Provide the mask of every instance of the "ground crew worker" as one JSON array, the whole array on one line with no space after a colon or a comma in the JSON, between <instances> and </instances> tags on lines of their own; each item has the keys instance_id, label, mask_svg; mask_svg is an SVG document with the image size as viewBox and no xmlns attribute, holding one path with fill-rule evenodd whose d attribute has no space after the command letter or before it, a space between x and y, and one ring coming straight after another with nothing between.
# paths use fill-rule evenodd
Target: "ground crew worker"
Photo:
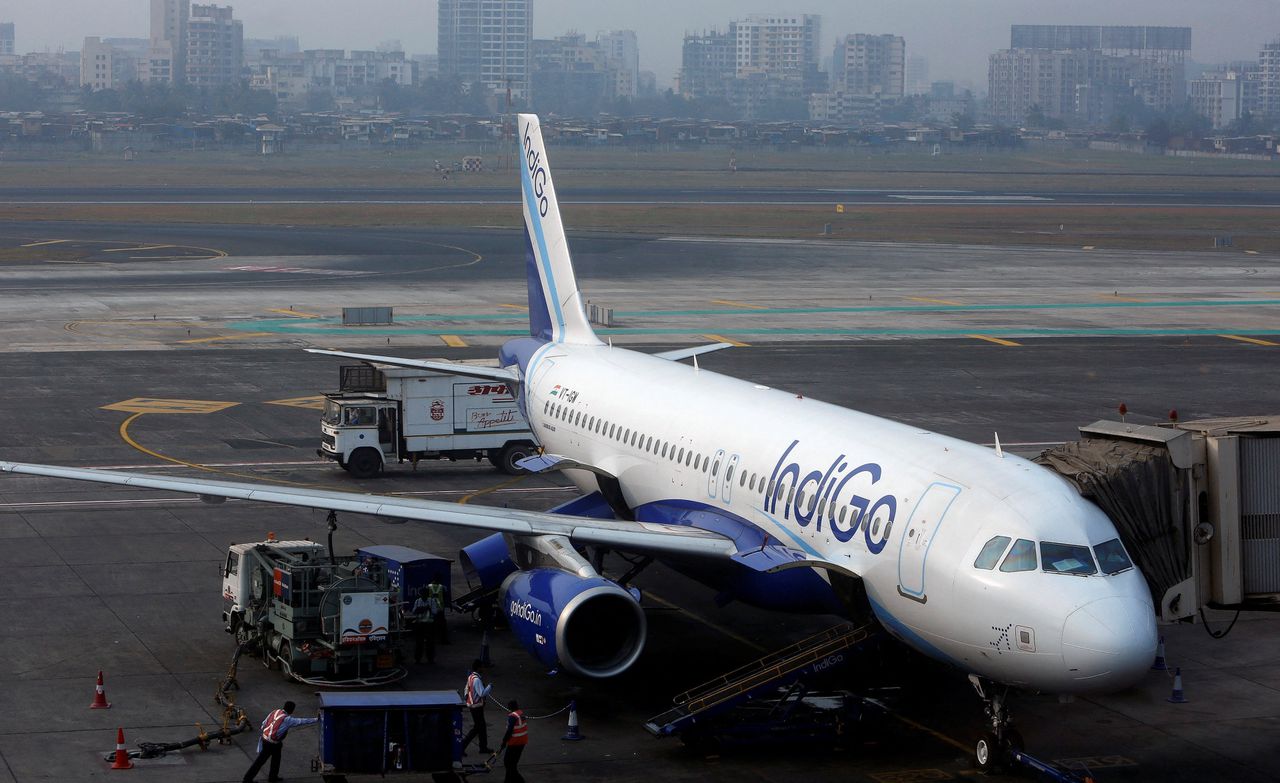
<instances>
[{"instance_id":1,"label":"ground crew worker","mask_svg":"<svg viewBox=\"0 0 1280 783\"><path fill-rule=\"evenodd\" d=\"M419 588L418 595L411 608L412 624L412 632L414 640L414 657L415 663L421 663L425 652L428 663L435 664L436 646L435 633L433 627L436 611L435 602L430 596L428 588Z\"/></svg>"},{"instance_id":2,"label":"ground crew worker","mask_svg":"<svg viewBox=\"0 0 1280 783\"><path fill-rule=\"evenodd\" d=\"M499 752L505 751L504 763L505 773L504 783L525 783L518 770L518 765L524 750L528 742L528 722L517 701L513 699L509 704L509 713L507 717L507 728L501 743Z\"/></svg>"},{"instance_id":3,"label":"ground crew worker","mask_svg":"<svg viewBox=\"0 0 1280 783\"><path fill-rule=\"evenodd\" d=\"M283 744L289 728L318 723L318 718L296 718L291 716L297 705L292 701L286 701L282 707L271 712L262 723L257 756L243 778L243 783L253 783L256 774L269 759L270 764L268 781L274 782L282 780L279 774Z\"/></svg>"},{"instance_id":4,"label":"ground crew worker","mask_svg":"<svg viewBox=\"0 0 1280 783\"><path fill-rule=\"evenodd\" d=\"M483 663L477 659L472 662L471 671L466 682L464 696L466 705L470 711L473 722L473 727L463 740L462 749L464 753L471 740L478 736L481 754L490 754L494 752L488 747L487 728L484 713L484 705L490 691L491 687L484 684L479 673Z\"/></svg>"},{"instance_id":5,"label":"ground crew worker","mask_svg":"<svg viewBox=\"0 0 1280 783\"><path fill-rule=\"evenodd\" d=\"M433 577L427 588L429 596L436 602L433 624L435 633L439 642L445 645L449 645L448 629L445 614L448 604L445 589L438 577Z\"/></svg>"}]
</instances>

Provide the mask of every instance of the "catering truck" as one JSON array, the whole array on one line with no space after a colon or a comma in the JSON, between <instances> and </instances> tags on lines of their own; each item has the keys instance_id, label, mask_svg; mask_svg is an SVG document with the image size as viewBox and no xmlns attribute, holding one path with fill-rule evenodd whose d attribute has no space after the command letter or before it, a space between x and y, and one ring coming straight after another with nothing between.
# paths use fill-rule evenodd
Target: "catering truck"
<instances>
[{"instance_id":1,"label":"catering truck","mask_svg":"<svg viewBox=\"0 0 1280 783\"><path fill-rule=\"evenodd\" d=\"M448 373L372 364L341 366L339 391L325 395L320 456L334 461L358 478L377 477L388 465L431 459L487 459L496 467L512 475L522 472L515 463L537 452L529 427L517 404L515 389L503 382L477 380ZM468 363L494 366L492 359Z\"/></svg>"}]
</instances>

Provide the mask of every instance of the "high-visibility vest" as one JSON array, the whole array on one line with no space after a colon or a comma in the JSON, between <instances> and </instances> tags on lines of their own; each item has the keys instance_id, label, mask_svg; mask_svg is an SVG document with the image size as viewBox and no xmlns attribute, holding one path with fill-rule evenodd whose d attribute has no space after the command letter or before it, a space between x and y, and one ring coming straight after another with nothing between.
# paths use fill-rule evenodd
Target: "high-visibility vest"
<instances>
[{"instance_id":1,"label":"high-visibility vest","mask_svg":"<svg viewBox=\"0 0 1280 783\"><path fill-rule=\"evenodd\" d=\"M512 729L511 737L508 741L508 746L523 746L528 744L528 724L521 709L509 713L509 717L515 719L515 723Z\"/></svg>"},{"instance_id":2,"label":"high-visibility vest","mask_svg":"<svg viewBox=\"0 0 1280 783\"><path fill-rule=\"evenodd\" d=\"M483 695L480 691L480 679L477 673L472 672L468 677L465 689L465 698L467 707L483 706L484 701Z\"/></svg>"},{"instance_id":3,"label":"high-visibility vest","mask_svg":"<svg viewBox=\"0 0 1280 783\"><path fill-rule=\"evenodd\" d=\"M264 721L262 725L262 736L263 740L271 742L280 742L283 738L283 734L277 737L277 732L281 729L285 719L289 715L282 709L277 709L270 714Z\"/></svg>"},{"instance_id":4,"label":"high-visibility vest","mask_svg":"<svg viewBox=\"0 0 1280 783\"><path fill-rule=\"evenodd\" d=\"M436 599L439 603L439 607L442 612L444 608L446 598L444 585L440 584L430 584L427 586L428 592L428 597Z\"/></svg>"}]
</instances>

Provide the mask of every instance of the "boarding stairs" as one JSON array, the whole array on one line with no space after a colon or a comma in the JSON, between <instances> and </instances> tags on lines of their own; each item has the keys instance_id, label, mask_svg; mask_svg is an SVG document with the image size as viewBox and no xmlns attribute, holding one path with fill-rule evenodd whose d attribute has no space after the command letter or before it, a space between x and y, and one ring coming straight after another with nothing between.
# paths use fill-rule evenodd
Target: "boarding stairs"
<instances>
[{"instance_id":1,"label":"boarding stairs","mask_svg":"<svg viewBox=\"0 0 1280 783\"><path fill-rule=\"evenodd\" d=\"M673 708L647 721L644 728L658 737L676 734L704 719L731 708L744 701L793 683L808 675L828 670L845 662L844 652L865 642L875 635L877 627L874 623L858 627L846 622L771 653L677 696Z\"/></svg>"}]
</instances>

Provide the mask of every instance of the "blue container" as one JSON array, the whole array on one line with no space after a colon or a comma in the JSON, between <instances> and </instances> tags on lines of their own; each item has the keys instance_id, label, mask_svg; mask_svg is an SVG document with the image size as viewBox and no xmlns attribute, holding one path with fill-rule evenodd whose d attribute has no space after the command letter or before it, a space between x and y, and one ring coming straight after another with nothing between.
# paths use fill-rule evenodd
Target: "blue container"
<instances>
[{"instance_id":1,"label":"blue container","mask_svg":"<svg viewBox=\"0 0 1280 783\"><path fill-rule=\"evenodd\" d=\"M358 549L357 553L361 558L369 557L384 563L388 573L391 589L397 593L397 600L411 604L419 589L429 584L433 578L438 578L445 589L446 599L452 603L451 576L452 560L403 546L393 545L376 545Z\"/></svg>"},{"instance_id":2,"label":"blue container","mask_svg":"<svg viewBox=\"0 0 1280 783\"><path fill-rule=\"evenodd\" d=\"M461 765L462 713L463 701L455 691L409 691L401 692L319 692L319 755L326 771L338 774L381 774L437 772L449 771Z\"/></svg>"}]
</instances>

